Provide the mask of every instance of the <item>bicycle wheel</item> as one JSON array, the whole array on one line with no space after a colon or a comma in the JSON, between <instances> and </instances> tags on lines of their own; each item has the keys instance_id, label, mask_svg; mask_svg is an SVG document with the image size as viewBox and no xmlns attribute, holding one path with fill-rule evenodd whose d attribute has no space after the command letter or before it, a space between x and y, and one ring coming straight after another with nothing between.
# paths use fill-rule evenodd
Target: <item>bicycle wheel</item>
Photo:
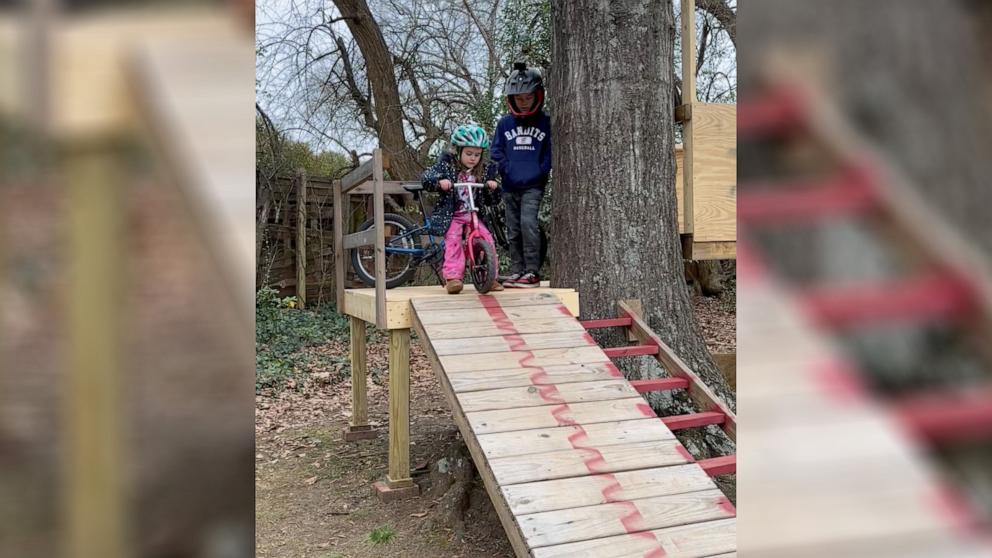
<instances>
[{"instance_id":1,"label":"bicycle wheel","mask_svg":"<svg viewBox=\"0 0 992 558\"><path fill-rule=\"evenodd\" d=\"M473 284L479 294L484 294L490 291L494 285L496 279L497 269L497 262L495 248L488 242L480 238L474 238L472 247L475 263L470 272Z\"/></svg>"},{"instance_id":2,"label":"bicycle wheel","mask_svg":"<svg viewBox=\"0 0 992 558\"><path fill-rule=\"evenodd\" d=\"M390 248L414 249L422 249L422 238L418 235L402 236L417 228L406 218L401 215L387 212L384 216L385 240L386 288L390 289L403 285L412 279L416 271L415 259L412 254L402 254L390 252ZM375 251L373 246L366 246L352 250L351 259L353 268L358 278L369 287L375 287ZM360 225L356 232L361 232L374 227L374 220L370 219Z\"/></svg>"}]
</instances>

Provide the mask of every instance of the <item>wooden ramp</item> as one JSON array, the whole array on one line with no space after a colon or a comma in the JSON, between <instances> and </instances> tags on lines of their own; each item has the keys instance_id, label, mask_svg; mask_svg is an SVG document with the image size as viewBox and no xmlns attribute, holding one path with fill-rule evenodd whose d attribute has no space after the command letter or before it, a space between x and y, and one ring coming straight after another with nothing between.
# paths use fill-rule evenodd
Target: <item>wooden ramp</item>
<instances>
[{"instance_id":1,"label":"wooden ramp","mask_svg":"<svg viewBox=\"0 0 992 558\"><path fill-rule=\"evenodd\" d=\"M614 365L554 293L529 293L412 298L414 327L430 359L452 411L517 556L541 558L560 557L637 558L733 556L736 548L736 509Z\"/></svg>"}]
</instances>

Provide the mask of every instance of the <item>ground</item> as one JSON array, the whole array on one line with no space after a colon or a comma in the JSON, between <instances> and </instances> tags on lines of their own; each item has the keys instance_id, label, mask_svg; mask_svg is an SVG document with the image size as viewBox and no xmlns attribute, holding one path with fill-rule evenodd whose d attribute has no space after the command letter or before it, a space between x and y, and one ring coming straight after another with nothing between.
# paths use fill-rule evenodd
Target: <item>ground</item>
<instances>
[{"instance_id":1,"label":"ground","mask_svg":"<svg viewBox=\"0 0 992 558\"><path fill-rule=\"evenodd\" d=\"M350 416L350 383L339 380L346 369L325 370L299 387L275 392L265 390L257 398L256 429L256 524L257 556L265 557L361 558L366 557L508 558L514 555L482 486L473 486L462 538L440 520L439 503L428 496L390 504L380 503L370 485L384 476L387 465L387 419L388 391L385 385L388 343L373 338L369 345L369 394L370 420L380 433L380 439L350 443L342 442L341 433ZM426 469L451 448L459 436L429 364L418 343L411 344L411 462L417 482L426 483ZM694 298L695 307L712 352L735 351L735 320L733 298ZM347 355L347 340L333 340L319 349L335 355Z\"/></svg>"}]
</instances>

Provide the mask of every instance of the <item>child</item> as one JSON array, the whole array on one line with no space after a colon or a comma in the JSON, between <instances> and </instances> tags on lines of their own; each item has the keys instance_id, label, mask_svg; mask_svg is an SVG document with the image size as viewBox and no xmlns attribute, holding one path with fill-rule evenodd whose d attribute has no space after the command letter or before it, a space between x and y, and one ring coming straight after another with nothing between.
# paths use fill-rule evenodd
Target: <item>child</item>
<instances>
[{"instance_id":1,"label":"child","mask_svg":"<svg viewBox=\"0 0 992 558\"><path fill-rule=\"evenodd\" d=\"M541 246L541 233L538 222L538 212L551 169L551 148L550 117L543 111L544 91L541 73L534 69L528 69L525 63L516 63L504 89L510 113L502 117L497 126L492 144L492 159L498 164L502 182L507 228L507 234L512 262L511 274L502 285L506 287L531 288L540 286Z\"/></svg>"},{"instance_id":2,"label":"child","mask_svg":"<svg viewBox=\"0 0 992 558\"><path fill-rule=\"evenodd\" d=\"M468 193L465 188L457 189L452 184L459 182L485 183L487 187L473 192L477 205L497 205L499 200L497 190L498 186L496 166L491 162L482 160L483 151L490 145L486 132L478 125L470 124L458 127L451 136L449 151L440 155L436 164L424 173L422 182L426 190L441 192L431 216L431 234L445 236L445 248L443 274L446 289L449 294L457 294L463 290L462 280L465 270L465 258L462 246L463 227L471 221L467 211ZM479 214L480 235L495 247L493 238ZM496 282L491 291L503 291L503 286Z\"/></svg>"}]
</instances>

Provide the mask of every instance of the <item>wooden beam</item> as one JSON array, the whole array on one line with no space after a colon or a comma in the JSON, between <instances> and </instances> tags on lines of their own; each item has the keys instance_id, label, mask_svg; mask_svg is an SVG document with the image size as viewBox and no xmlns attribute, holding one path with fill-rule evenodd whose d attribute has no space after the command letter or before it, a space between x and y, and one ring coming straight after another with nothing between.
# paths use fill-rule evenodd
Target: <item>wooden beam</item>
<instances>
[{"instance_id":1,"label":"wooden beam","mask_svg":"<svg viewBox=\"0 0 992 558\"><path fill-rule=\"evenodd\" d=\"M986 441L992 439L992 388L987 387L979 389L966 389L955 392L911 396L895 403L896 414L911 431L934 442Z\"/></svg>"},{"instance_id":2,"label":"wooden beam","mask_svg":"<svg viewBox=\"0 0 992 558\"><path fill-rule=\"evenodd\" d=\"M692 103L686 103L681 105L675 109L674 117L676 122L685 123L689 122L692 117Z\"/></svg>"},{"instance_id":3,"label":"wooden beam","mask_svg":"<svg viewBox=\"0 0 992 558\"><path fill-rule=\"evenodd\" d=\"M866 212L878 207L879 201L873 174L866 168L853 166L835 175L824 179L798 181L788 184L749 184L742 189L747 193L738 197L737 214L739 220L757 223L773 222L778 223L803 222L841 215Z\"/></svg>"},{"instance_id":4,"label":"wooden beam","mask_svg":"<svg viewBox=\"0 0 992 558\"><path fill-rule=\"evenodd\" d=\"M643 393L655 391L669 391L677 389L684 389L688 388L688 381L683 378L662 378L658 379L638 380L632 380L628 383L639 393Z\"/></svg>"},{"instance_id":5,"label":"wooden beam","mask_svg":"<svg viewBox=\"0 0 992 558\"><path fill-rule=\"evenodd\" d=\"M404 184L411 184L411 182L391 181L384 181L383 186L383 191L385 195L396 196L412 197L411 193L406 191L403 187ZM349 192L352 195L370 195L374 194L374 183L371 181L365 181L357 186Z\"/></svg>"},{"instance_id":6,"label":"wooden beam","mask_svg":"<svg viewBox=\"0 0 992 558\"><path fill-rule=\"evenodd\" d=\"M367 160L360 165L341 179L341 191L346 194L373 175L373 169L376 163L374 154L372 159Z\"/></svg>"},{"instance_id":7,"label":"wooden beam","mask_svg":"<svg viewBox=\"0 0 992 558\"><path fill-rule=\"evenodd\" d=\"M736 455L722 456L698 461L697 464L710 476L716 476L736 473Z\"/></svg>"},{"instance_id":8,"label":"wooden beam","mask_svg":"<svg viewBox=\"0 0 992 558\"><path fill-rule=\"evenodd\" d=\"M307 176L304 169L299 169L296 178L297 223L296 254L296 294L299 308L306 308L306 268L307 250L306 236L307 214L306 208L307 194Z\"/></svg>"},{"instance_id":9,"label":"wooden beam","mask_svg":"<svg viewBox=\"0 0 992 558\"><path fill-rule=\"evenodd\" d=\"M683 105L692 105L696 100L695 67L696 59L695 36L695 1L682 1L681 7L682 57L682 97ZM683 179L682 212L684 225L682 233L692 234L694 228L693 213L693 172L694 126L692 118L685 121L683 129L683 146L684 150L682 171Z\"/></svg>"},{"instance_id":10,"label":"wooden beam","mask_svg":"<svg viewBox=\"0 0 992 558\"><path fill-rule=\"evenodd\" d=\"M638 346L625 347L607 348L603 349L604 353L611 359L615 358L639 356L657 355L659 350L657 346L653 345L636 345Z\"/></svg>"},{"instance_id":11,"label":"wooden beam","mask_svg":"<svg viewBox=\"0 0 992 558\"><path fill-rule=\"evenodd\" d=\"M352 392L352 407L351 427L368 426L367 387L367 360L366 323L361 319L354 317L350 317L350 348Z\"/></svg>"},{"instance_id":12,"label":"wooden beam","mask_svg":"<svg viewBox=\"0 0 992 558\"><path fill-rule=\"evenodd\" d=\"M723 413L727 418L721 427L731 440L736 441L736 416L690 368L680 357L651 330L641 317L637 314L625 302L619 302L619 312L632 318L631 331L639 338L641 343L656 345L659 349L656 357L659 362L673 377L684 378L689 382L688 390L690 398L702 412L711 411Z\"/></svg>"},{"instance_id":13,"label":"wooden beam","mask_svg":"<svg viewBox=\"0 0 992 558\"><path fill-rule=\"evenodd\" d=\"M689 251L686 255L689 259L698 261L705 260L737 259L737 242L691 242Z\"/></svg>"},{"instance_id":14,"label":"wooden beam","mask_svg":"<svg viewBox=\"0 0 992 558\"><path fill-rule=\"evenodd\" d=\"M704 412L700 413L694 413L660 418L670 430L676 430L711 425L715 425L723 423L726 418L726 416L719 412Z\"/></svg>"},{"instance_id":15,"label":"wooden beam","mask_svg":"<svg viewBox=\"0 0 992 558\"><path fill-rule=\"evenodd\" d=\"M612 319L590 320L581 321L579 322L586 330L593 329L615 327L629 327L632 322L629 318L616 318Z\"/></svg>"},{"instance_id":16,"label":"wooden beam","mask_svg":"<svg viewBox=\"0 0 992 558\"><path fill-rule=\"evenodd\" d=\"M360 247L371 246L375 246L378 233L375 227L373 227L360 232L350 234L344 237L343 242L343 246L346 250Z\"/></svg>"},{"instance_id":17,"label":"wooden beam","mask_svg":"<svg viewBox=\"0 0 992 558\"><path fill-rule=\"evenodd\" d=\"M378 148L373 151L373 165L374 187L373 201L374 217L374 228L376 232L375 249L375 269L376 317L375 322L378 328L386 330L387 324L386 278L385 255L384 203L383 182L384 178L383 159L383 151Z\"/></svg>"},{"instance_id":18,"label":"wooden beam","mask_svg":"<svg viewBox=\"0 0 992 558\"><path fill-rule=\"evenodd\" d=\"M409 430L410 426L409 413L410 379L410 329L395 329L389 331L389 456L387 484L392 489L412 487L413 482L410 476L409 454L410 446Z\"/></svg>"},{"instance_id":19,"label":"wooden beam","mask_svg":"<svg viewBox=\"0 0 992 558\"><path fill-rule=\"evenodd\" d=\"M343 206L350 197L344 195L340 186L340 182L336 182L336 186L333 190L333 229L335 280L334 280L336 308L339 313L344 313L345 301L344 285L345 281L345 249L343 243L344 229L344 213Z\"/></svg>"}]
</instances>

